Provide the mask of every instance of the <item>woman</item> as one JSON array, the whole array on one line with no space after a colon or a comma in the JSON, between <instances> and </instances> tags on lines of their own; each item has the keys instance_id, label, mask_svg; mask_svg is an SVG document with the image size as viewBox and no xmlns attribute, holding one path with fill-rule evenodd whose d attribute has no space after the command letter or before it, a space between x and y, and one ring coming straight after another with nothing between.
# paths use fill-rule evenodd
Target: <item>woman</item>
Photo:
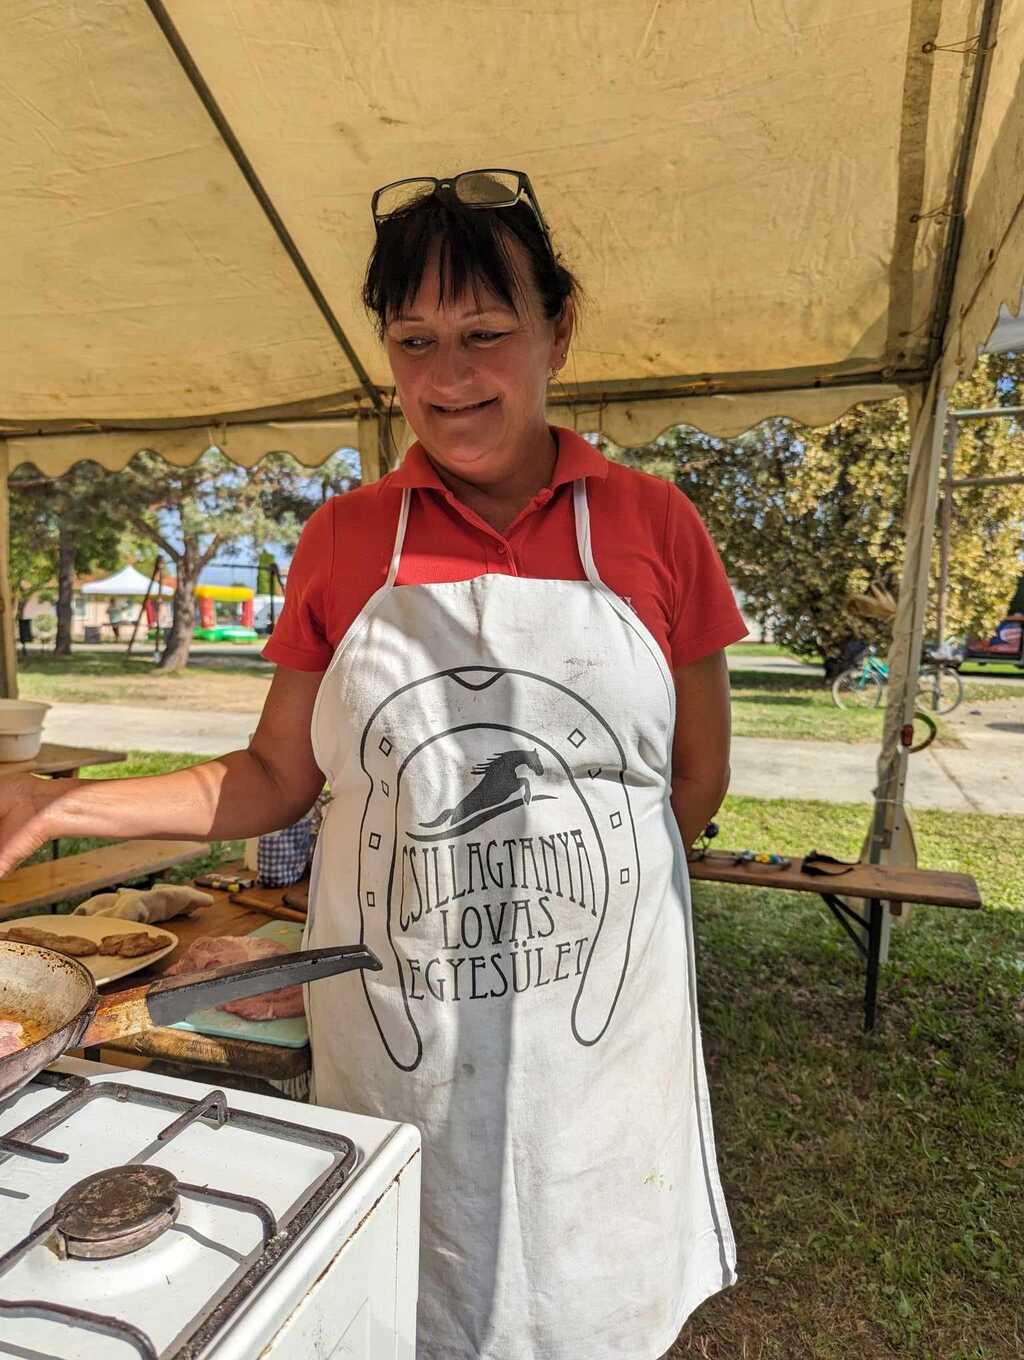
<instances>
[{"instance_id":1,"label":"woman","mask_svg":"<svg viewBox=\"0 0 1024 1360\"><path fill-rule=\"evenodd\" d=\"M696 1011L685 848L718 807L728 782L728 683L722 648L745 633L715 551L689 502L673 486L608 462L575 432L545 424L546 382L567 360L579 288L558 259L525 174L477 170L451 180L403 182L373 196L377 239L363 293L387 352L403 414L419 438L396 473L329 503L309 520L293 564L283 615L264 653L278 668L251 747L170 776L110 782L0 782L4 869L54 835L245 837L293 822L311 805L327 775L333 796L317 848L307 944L366 940L384 970L311 991L308 1004L318 1102L417 1123L425 1141L418 1355L424 1360L655 1360L701 1300L734 1280L734 1246L717 1174Z\"/></svg>"}]
</instances>

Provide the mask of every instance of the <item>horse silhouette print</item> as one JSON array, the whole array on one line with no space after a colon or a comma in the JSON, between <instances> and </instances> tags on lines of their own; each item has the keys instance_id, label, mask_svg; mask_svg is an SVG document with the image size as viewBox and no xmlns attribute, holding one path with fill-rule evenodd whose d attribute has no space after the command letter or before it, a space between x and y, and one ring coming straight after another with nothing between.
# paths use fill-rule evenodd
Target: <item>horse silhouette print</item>
<instances>
[{"instance_id":1,"label":"horse silhouette print","mask_svg":"<svg viewBox=\"0 0 1024 1360\"><path fill-rule=\"evenodd\" d=\"M410 833L415 840L434 840L460 835L513 808L548 799L554 795L534 795L529 779L517 772L524 765L536 775L543 775L544 768L537 750L515 749L498 753L473 767L471 773L483 777L458 804L444 810L435 819L419 823L428 830L441 826L445 829L432 835Z\"/></svg>"}]
</instances>

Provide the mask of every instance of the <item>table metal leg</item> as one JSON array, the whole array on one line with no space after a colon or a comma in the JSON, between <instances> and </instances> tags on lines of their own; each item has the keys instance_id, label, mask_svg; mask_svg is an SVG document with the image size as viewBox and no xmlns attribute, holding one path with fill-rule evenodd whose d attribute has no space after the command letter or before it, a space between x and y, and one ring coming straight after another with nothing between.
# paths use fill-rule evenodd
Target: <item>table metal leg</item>
<instances>
[{"instance_id":1,"label":"table metal leg","mask_svg":"<svg viewBox=\"0 0 1024 1360\"><path fill-rule=\"evenodd\" d=\"M881 944L886 906L881 900L871 899L868 904L868 913L866 917L852 908L832 893L823 891L821 895L825 903L861 956L865 960L866 972L864 1003L865 1031L870 1032L874 1029L876 1020L878 983L880 970Z\"/></svg>"},{"instance_id":2,"label":"table metal leg","mask_svg":"<svg viewBox=\"0 0 1024 1360\"><path fill-rule=\"evenodd\" d=\"M884 905L880 900L872 899L869 904L869 919L867 964L864 1009L864 1030L871 1033L875 1028L877 1005L877 995L880 966L880 955L884 913Z\"/></svg>"}]
</instances>

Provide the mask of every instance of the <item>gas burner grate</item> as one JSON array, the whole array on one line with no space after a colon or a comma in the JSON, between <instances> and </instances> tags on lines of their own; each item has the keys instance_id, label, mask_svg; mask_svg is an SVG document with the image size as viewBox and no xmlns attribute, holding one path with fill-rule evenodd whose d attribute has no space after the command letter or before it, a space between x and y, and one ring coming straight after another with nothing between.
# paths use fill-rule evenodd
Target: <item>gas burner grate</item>
<instances>
[{"instance_id":1,"label":"gas burner grate","mask_svg":"<svg viewBox=\"0 0 1024 1360\"><path fill-rule=\"evenodd\" d=\"M53 1151L22 1142L11 1137L0 1135L0 1166L9 1156L19 1156L51 1164L68 1162L68 1154ZM75 1075L52 1073L44 1071L33 1078L32 1085L47 1086L70 1091L79 1090L89 1085L84 1079Z\"/></svg>"},{"instance_id":2,"label":"gas burner grate","mask_svg":"<svg viewBox=\"0 0 1024 1360\"><path fill-rule=\"evenodd\" d=\"M12 1156L66 1162L69 1156L38 1147L34 1143L93 1101L106 1099L174 1112L176 1118L156 1136L163 1147L200 1121L220 1129L228 1126L313 1147L332 1155L331 1165L309 1188L301 1202L280 1223L267 1205L255 1198L180 1181L166 1173L175 1193L255 1215L261 1222L263 1242L222 1289L192 1320L170 1346L159 1353L143 1330L121 1319L46 1301L0 1299L0 1316L41 1318L65 1322L130 1344L144 1360L194 1360L251 1292L349 1177L358 1158L353 1143L342 1136L230 1107L225 1093L217 1089L198 1101L119 1083L89 1083L80 1077L43 1072L32 1083L67 1091L63 1098L0 1139L0 1166ZM36 1246L50 1237L62 1249L61 1218L67 1214L67 1204L57 1203L41 1224L0 1258L0 1279ZM120 1170L145 1167L144 1158Z\"/></svg>"}]
</instances>

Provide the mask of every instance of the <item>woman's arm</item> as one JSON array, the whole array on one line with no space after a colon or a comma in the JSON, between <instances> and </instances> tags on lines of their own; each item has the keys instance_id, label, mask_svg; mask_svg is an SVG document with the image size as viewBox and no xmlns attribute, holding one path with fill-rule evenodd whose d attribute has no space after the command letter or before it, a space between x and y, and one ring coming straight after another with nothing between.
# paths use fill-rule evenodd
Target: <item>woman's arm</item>
<instances>
[{"instance_id":1,"label":"woman's arm","mask_svg":"<svg viewBox=\"0 0 1024 1360\"><path fill-rule=\"evenodd\" d=\"M322 674L278 667L249 747L172 774L115 780L44 779L29 775L0 778L0 876L51 838L70 836L218 840L253 836L292 824L310 809L325 780L313 757L310 732L311 715Z\"/></svg>"},{"instance_id":2,"label":"woman's arm","mask_svg":"<svg viewBox=\"0 0 1024 1360\"><path fill-rule=\"evenodd\" d=\"M724 650L674 670L674 677L677 700L677 712L672 755L672 803L685 847L689 848L720 806L729 784L730 722L729 677Z\"/></svg>"}]
</instances>

